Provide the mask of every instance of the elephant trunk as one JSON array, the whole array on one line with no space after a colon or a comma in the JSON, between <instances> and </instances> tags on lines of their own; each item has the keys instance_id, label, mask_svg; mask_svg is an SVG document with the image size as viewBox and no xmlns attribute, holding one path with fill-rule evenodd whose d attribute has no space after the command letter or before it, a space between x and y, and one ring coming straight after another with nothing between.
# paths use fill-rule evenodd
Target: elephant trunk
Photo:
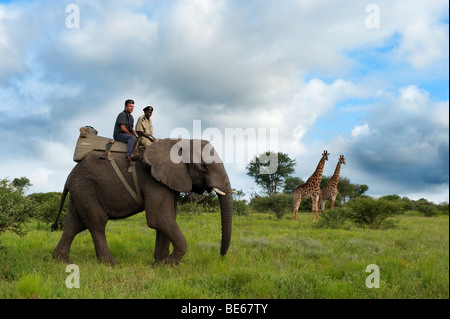
<instances>
[{"instance_id":1,"label":"elephant trunk","mask_svg":"<svg viewBox=\"0 0 450 319\"><path fill-rule=\"evenodd\" d=\"M221 249L220 253L223 257L226 254L230 244L231 238L232 223L233 203L231 187L224 191L227 193L224 195L219 195L220 206L221 212L222 234Z\"/></svg>"}]
</instances>

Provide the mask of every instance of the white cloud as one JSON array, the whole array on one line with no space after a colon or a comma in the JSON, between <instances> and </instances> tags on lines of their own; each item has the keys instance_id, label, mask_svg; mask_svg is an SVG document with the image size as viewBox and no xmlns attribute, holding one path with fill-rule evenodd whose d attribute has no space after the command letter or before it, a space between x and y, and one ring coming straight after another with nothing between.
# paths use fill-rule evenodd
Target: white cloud
<instances>
[{"instance_id":1,"label":"white cloud","mask_svg":"<svg viewBox=\"0 0 450 319\"><path fill-rule=\"evenodd\" d=\"M50 183L54 175L68 175L74 143L80 126L94 125L102 136L111 137L113 124L126 98L133 98L137 102L136 117L141 113L141 106L155 105L154 124L158 138L168 136L173 128L180 127L191 129L193 120L200 119L204 128L215 127L224 132L224 128L278 128L279 149L300 160L302 176L314 168L324 147L360 152L369 159L367 165L384 163L387 168L418 163L425 169L424 161L415 160L414 152L431 152L434 163L446 158L442 149L448 142L448 101L437 101L426 91L420 88L421 75L425 74L432 79L437 66L448 64L448 25L442 12L448 10L448 1L380 1L380 29L368 29L365 25L367 4L346 0L338 2L320 1L267 1L258 3L235 1L181 1L165 3L109 1L105 3L79 1L81 26L78 30L65 28L65 5L47 1L16 2L0 6L0 59L5 62L0 70L0 99L9 102L0 107L3 118L0 129L8 136L14 136L16 148L8 144L7 149L24 149L27 156L41 146L44 135L49 143L39 155L40 172L33 173ZM367 106L369 115L347 124L348 137L336 136L337 144L311 135L315 132L328 131L328 127L317 127L318 120L330 115L341 101L374 99L357 104ZM381 62L406 68L413 76L394 94L398 84L392 82L391 75L399 70L378 70L363 61L352 60L351 50L371 54L380 49ZM348 105L346 115L360 114L354 105ZM24 122L28 138L18 133ZM348 167L364 166L365 157L360 157L362 161ZM53 175L51 165L60 165ZM441 74L448 80L448 72L440 70ZM8 159L17 155L1 154ZM387 159L394 159L394 164L386 163ZM373 169L363 173L375 174ZM368 80L374 73L377 78ZM235 170L242 172L242 165Z\"/></svg>"},{"instance_id":2,"label":"white cloud","mask_svg":"<svg viewBox=\"0 0 450 319\"><path fill-rule=\"evenodd\" d=\"M384 194L388 193L404 195L416 194L428 194L434 190L442 195L442 185L448 184L448 167L449 163L448 148L449 142L448 127L449 123L448 114L448 102L434 102L430 100L428 92L414 85L398 89L398 93L392 96L386 95L372 105L364 124L355 126L348 136L336 138L331 141L335 146L340 148L348 160L348 176L362 184L368 184L372 194Z\"/></svg>"},{"instance_id":3,"label":"white cloud","mask_svg":"<svg viewBox=\"0 0 450 319\"><path fill-rule=\"evenodd\" d=\"M409 21L403 26L402 30L403 40L397 51L397 55L401 59L405 58L410 63L417 69L422 69L435 62L448 58L449 36L448 31L448 27L443 24L437 24L441 21L430 21L430 16L422 13L418 16L414 13L414 21ZM428 3L423 3L426 7L426 12L433 6ZM441 2L441 7L444 11L445 4ZM447 12L448 10L448 2L447 5Z\"/></svg>"},{"instance_id":4,"label":"white cloud","mask_svg":"<svg viewBox=\"0 0 450 319\"><path fill-rule=\"evenodd\" d=\"M367 135L369 134L370 130L368 124L363 124L365 125L359 125L355 126L353 130L351 131L351 135L354 137L356 137L360 135L360 134Z\"/></svg>"}]
</instances>

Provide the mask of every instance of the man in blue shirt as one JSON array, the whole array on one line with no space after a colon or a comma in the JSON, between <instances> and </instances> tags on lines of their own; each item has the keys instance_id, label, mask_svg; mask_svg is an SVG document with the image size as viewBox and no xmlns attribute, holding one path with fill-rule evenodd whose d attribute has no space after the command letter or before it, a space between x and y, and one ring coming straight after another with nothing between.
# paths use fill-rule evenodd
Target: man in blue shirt
<instances>
[{"instance_id":1,"label":"man in blue shirt","mask_svg":"<svg viewBox=\"0 0 450 319\"><path fill-rule=\"evenodd\" d=\"M114 128L114 135L113 133L114 140L122 142L127 144L127 151L126 156L127 160L136 160L138 153L134 155L134 149L136 144L137 138L136 133L134 129L134 119L131 114L134 109L134 101L130 99L125 101L125 106L124 110L117 116L116 122Z\"/></svg>"}]
</instances>

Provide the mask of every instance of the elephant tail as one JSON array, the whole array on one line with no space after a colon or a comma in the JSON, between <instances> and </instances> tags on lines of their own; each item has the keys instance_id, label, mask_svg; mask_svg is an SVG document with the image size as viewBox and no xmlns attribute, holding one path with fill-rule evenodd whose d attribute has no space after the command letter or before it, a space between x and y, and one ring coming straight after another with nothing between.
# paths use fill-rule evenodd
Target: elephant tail
<instances>
[{"instance_id":1,"label":"elephant tail","mask_svg":"<svg viewBox=\"0 0 450 319\"><path fill-rule=\"evenodd\" d=\"M57 230L58 226L58 222L61 212L63 208L66 197L68 193L68 189L65 185L61 198L60 203L59 210L54 223L51 226L51 231L53 231Z\"/></svg>"}]
</instances>

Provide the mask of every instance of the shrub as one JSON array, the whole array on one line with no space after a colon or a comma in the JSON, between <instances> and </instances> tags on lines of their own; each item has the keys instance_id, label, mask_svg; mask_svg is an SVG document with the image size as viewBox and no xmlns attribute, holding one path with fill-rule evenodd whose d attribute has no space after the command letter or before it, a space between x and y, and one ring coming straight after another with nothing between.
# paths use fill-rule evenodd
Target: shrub
<instances>
[{"instance_id":1,"label":"shrub","mask_svg":"<svg viewBox=\"0 0 450 319\"><path fill-rule=\"evenodd\" d=\"M22 188L13 186L13 184L7 179L2 179L0 182L0 234L6 230L10 230L19 235L23 235L25 233L23 230L23 226L27 219L29 218L33 208L31 201L24 197Z\"/></svg>"},{"instance_id":2,"label":"shrub","mask_svg":"<svg viewBox=\"0 0 450 319\"><path fill-rule=\"evenodd\" d=\"M55 221L58 211L62 194L57 192L50 192L46 193L33 193L27 197L33 202L35 207L35 211L33 217L47 224L47 225L52 223ZM70 194L68 194L65 201L60 217L58 221L57 229L63 229L65 218L69 205L69 200Z\"/></svg>"},{"instance_id":3,"label":"shrub","mask_svg":"<svg viewBox=\"0 0 450 319\"><path fill-rule=\"evenodd\" d=\"M248 215L249 211L248 205L247 205L245 200L233 200L233 214L236 215L242 216L244 215Z\"/></svg>"},{"instance_id":4,"label":"shrub","mask_svg":"<svg viewBox=\"0 0 450 319\"><path fill-rule=\"evenodd\" d=\"M182 214L193 215L200 215L203 211L203 207L201 204L193 203L184 203L186 204L178 205L178 213Z\"/></svg>"},{"instance_id":5,"label":"shrub","mask_svg":"<svg viewBox=\"0 0 450 319\"><path fill-rule=\"evenodd\" d=\"M420 199L413 202L416 210L428 217L435 216L436 216L440 213L447 214L448 216L449 210L449 205L447 202L439 203L441 204L436 204L427 200L423 198Z\"/></svg>"},{"instance_id":6,"label":"shrub","mask_svg":"<svg viewBox=\"0 0 450 319\"><path fill-rule=\"evenodd\" d=\"M390 200L380 199L377 200L370 197L359 197L349 201L347 204L348 212L348 217L354 222L359 225L365 226L366 225L372 228L388 228L393 226L393 222L387 220L388 217L402 213L402 207L401 203L389 201Z\"/></svg>"},{"instance_id":7,"label":"shrub","mask_svg":"<svg viewBox=\"0 0 450 319\"><path fill-rule=\"evenodd\" d=\"M436 207L440 212L444 214L449 215L449 203L447 202L441 202L441 203L436 206Z\"/></svg>"},{"instance_id":8,"label":"shrub","mask_svg":"<svg viewBox=\"0 0 450 319\"><path fill-rule=\"evenodd\" d=\"M264 197L254 197L251 201L251 205L254 210L263 212L266 211L270 211L276 214L277 218L280 219L288 212L289 212L292 206L292 196L287 194L274 194Z\"/></svg>"},{"instance_id":9,"label":"shrub","mask_svg":"<svg viewBox=\"0 0 450 319\"><path fill-rule=\"evenodd\" d=\"M433 217L438 215L439 214L439 210L433 205L424 205L418 207L418 211L424 215L424 216L429 217Z\"/></svg>"},{"instance_id":10,"label":"shrub","mask_svg":"<svg viewBox=\"0 0 450 319\"><path fill-rule=\"evenodd\" d=\"M338 228L345 228L350 227L348 224L348 216L350 215L349 210L350 209L344 206L345 207L338 207L336 208L332 211L328 211L324 214L321 214L318 225L318 227L325 228L331 228L335 229Z\"/></svg>"}]
</instances>

